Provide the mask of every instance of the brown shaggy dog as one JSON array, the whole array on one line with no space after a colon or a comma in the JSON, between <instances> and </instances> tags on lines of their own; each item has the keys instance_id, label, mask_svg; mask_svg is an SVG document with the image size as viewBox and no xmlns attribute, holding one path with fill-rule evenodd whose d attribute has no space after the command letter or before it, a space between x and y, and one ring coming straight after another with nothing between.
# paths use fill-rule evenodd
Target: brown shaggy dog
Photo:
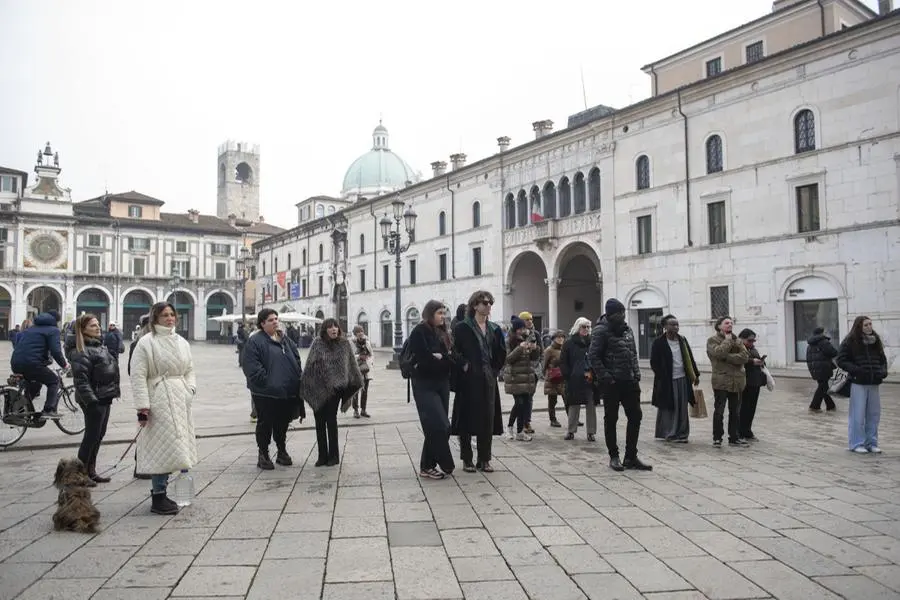
<instances>
[{"instance_id":1,"label":"brown shaggy dog","mask_svg":"<svg viewBox=\"0 0 900 600\"><path fill-rule=\"evenodd\" d=\"M73 459L61 459L58 464L54 480L54 484L60 491L58 498L58 507L53 517L54 529L58 531L73 531L83 533L96 533L100 518L100 514L92 502L89 487L95 487L96 483L88 476L86 467L78 458Z\"/></svg>"}]
</instances>

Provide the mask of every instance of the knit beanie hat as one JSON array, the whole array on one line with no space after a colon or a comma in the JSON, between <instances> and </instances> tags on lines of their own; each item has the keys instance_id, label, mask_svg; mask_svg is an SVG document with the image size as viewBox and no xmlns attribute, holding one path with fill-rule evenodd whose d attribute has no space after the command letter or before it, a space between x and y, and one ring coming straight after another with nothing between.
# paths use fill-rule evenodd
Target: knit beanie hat
<instances>
[{"instance_id":1,"label":"knit beanie hat","mask_svg":"<svg viewBox=\"0 0 900 600\"><path fill-rule=\"evenodd\" d=\"M606 301L605 308L605 314L608 315L622 313L624 313L626 309L623 303L618 300L619 299L611 298Z\"/></svg>"},{"instance_id":2,"label":"knit beanie hat","mask_svg":"<svg viewBox=\"0 0 900 600\"><path fill-rule=\"evenodd\" d=\"M514 331L526 328L525 321L518 317L514 316L511 319L511 330Z\"/></svg>"}]
</instances>

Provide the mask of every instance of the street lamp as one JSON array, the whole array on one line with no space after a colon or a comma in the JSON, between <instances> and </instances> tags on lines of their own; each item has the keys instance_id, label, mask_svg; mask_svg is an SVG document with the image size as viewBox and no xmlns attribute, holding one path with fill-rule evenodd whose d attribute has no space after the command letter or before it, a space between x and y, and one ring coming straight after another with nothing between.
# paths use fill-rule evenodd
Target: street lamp
<instances>
[{"instance_id":1,"label":"street lamp","mask_svg":"<svg viewBox=\"0 0 900 600\"><path fill-rule=\"evenodd\" d=\"M395 300L394 323L394 356L389 368L399 368L399 358L402 347L401 294L401 257L408 249L413 239L417 215L411 207L406 207L403 201L398 196L391 204L393 211L393 219L386 214L380 221L380 226L385 250L395 258ZM407 242L402 244L401 220L407 234Z\"/></svg>"},{"instance_id":2,"label":"street lamp","mask_svg":"<svg viewBox=\"0 0 900 600\"><path fill-rule=\"evenodd\" d=\"M250 262L250 249L245 246L241 246L238 259L236 261L236 270L240 277L241 285L239 292L239 299L241 315L241 320L243 323L246 312L246 300L245 296Z\"/></svg>"}]
</instances>

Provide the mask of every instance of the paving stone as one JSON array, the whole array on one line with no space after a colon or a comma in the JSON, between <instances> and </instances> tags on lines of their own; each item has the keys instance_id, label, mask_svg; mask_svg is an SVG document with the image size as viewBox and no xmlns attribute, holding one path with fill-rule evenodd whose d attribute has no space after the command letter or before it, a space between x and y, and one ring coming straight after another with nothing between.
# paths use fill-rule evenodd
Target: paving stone
<instances>
[{"instance_id":1,"label":"paving stone","mask_svg":"<svg viewBox=\"0 0 900 600\"><path fill-rule=\"evenodd\" d=\"M176 585L194 560L194 556L135 556L125 563L104 586L108 588L163 587L172 587Z\"/></svg>"},{"instance_id":2,"label":"paving stone","mask_svg":"<svg viewBox=\"0 0 900 600\"><path fill-rule=\"evenodd\" d=\"M299 558L295 559L277 560L264 559L260 565L247 596L247 600L317 600L321 597L325 564L324 559Z\"/></svg>"},{"instance_id":3,"label":"paving stone","mask_svg":"<svg viewBox=\"0 0 900 600\"><path fill-rule=\"evenodd\" d=\"M644 552L616 554L604 555L604 559L611 565L637 589L641 592L675 591L692 589L694 588L665 564L651 554Z\"/></svg>"},{"instance_id":4,"label":"paving stone","mask_svg":"<svg viewBox=\"0 0 900 600\"><path fill-rule=\"evenodd\" d=\"M403 503L384 503L384 510L386 521L392 522L429 521L434 520L431 511L427 502L405 502Z\"/></svg>"},{"instance_id":5,"label":"paving stone","mask_svg":"<svg viewBox=\"0 0 900 600\"><path fill-rule=\"evenodd\" d=\"M333 539L329 546L326 573L326 582L388 581L392 578L391 564L387 541L385 537L377 538L359 538Z\"/></svg>"},{"instance_id":6,"label":"paving stone","mask_svg":"<svg viewBox=\"0 0 900 600\"><path fill-rule=\"evenodd\" d=\"M740 562L728 563L731 567L775 597L793 600L841 600L839 598L812 580L779 562L770 560L762 561Z\"/></svg>"},{"instance_id":7,"label":"paving stone","mask_svg":"<svg viewBox=\"0 0 900 600\"><path fill-rule=\"evenodd\" d=\"M337 497L344 499L382 499L382 489L380 485L364 485L366 486L339 487L337 491Z\"/></svg>"},{"instance_id":8,"label":"paving stone","mask_svg":"<svg viewBox=\"0 0 900 600\"><path fill-rule=\"evenodd\" d=\"M683 535L668 527L637 527L626 529L625 532L634 539L649 552L660 558L687 556L702 556L706 554L704 550L697 546Z\"/></svg>"},{"instance_id":9,"label":"paving stone","mask_svg":"<svg viewBox=\"0 0 900 600\"><path fill-rule=\"evenodd\" d=\"M680 592L670 592L648 593L643 596L645 600L710 600L704 595L697 591L684 591Z\"/></svg>"},{"instance_id":10,"label":"paving stone","mask_svg":"<svg viewBox=\"0 0 900 600\"><path fill-rule=\"evenodd\" d=\"M724 530L739 538L754 537L779 537L779 533L763 526L743 515L737 514L715 514L705 517L711 522L717 525Z\"/></svg>"},{"instance_id":11,"label":"paving stone","mask_svg":"<svg viewBox=\"0 0 900 600\"><path fill-rule=\"evenodd\" d=\"M710 557L686 557L684 558L672 558L664 560L668 565L697 589L712 599L723 600L755 598L767 597L767 593L732 569L714 558Z\"/></svg>"},{"instance_id":12,"label":"paving stone","mask_svg":"<svg viewBox=\"0 0 900 600\"><path fill-rule=\"evenodd\" d=\"M194 565L201 566L258 566L261 561L269 543L269 539L262 538L258 539L234 540L209 540L195 560ZM276 533L273 537L281 534Z\"/></svg>"},{"instance_id":13,"label":"paving stone","mask_svg":"<svg viewBox=\"0 0 900 600\"><path fill-rule=\"evenodd\" d=\"M335 517L332 525L331 534L333 538L379 537L387 536L386 525L382 515L367 517Z\"/></svg>"},{"instance_id":14,"label":"paving stone","mask_svg":"<svg viewBox=\"0 0 900 600\"><path fill-rule=\"evenodd\" d=\"M153 555L162 556L198 554L214 532L214 528L204 528L200 529L163 529L159 531L138 551L137 555Z\"/></svg>"},{"instance_id":15,"label":"paving stone","mask_svg":"<svg viewBox=\"0 0 900 600\"><path fill-rule=\"evenodd\" d=\"M423 522L392 522L387 523L387 533L390 547L411 546L442 546L443 544L441 536L433 520Z\"/></svg>"},{"instance_id":16,"label":"paving stone","mask_svg":"<svg viewBox=\"0 0 900 600\"><path fill-rule=\"evenodd\" d=\"M287 502L289 493L248 493L242 496L234 508L235 511L247 511L282 510Z\"/></svg>"},{"instance_id":17,"label":"paving stone","mask_svg":"<svg viewBox=\"0 0 900 600\"><path fill-rule=\"evenodd\" d=\"M521 586L517 581L486 581L482 582L475 582L461 583L462 589L466 600L529 600Z\"/></svg>"},{"instance_id":18,"label":"paving stone","mask_svg":"<svg viewBox=\"0 0 900 600\"><path fill-rule=\"evenodd\" d=\"M771 530L778 530L790 528L802 528L807 526L803 522L785 515L779 511L769 508L753 509L745 509L738 511L744 516Z\"/></svg>"},{"instance_id":19,"label":"paving stone","mask_svg":"<svg viewBox=\"0 0 900 600\"><path fill-rule=\"evenodd\" d=\"M818 530L814 529L792 529L784 531L784 535L798 542L827 557L832 558L839 563L848 567L887 564L887 560Z\"/></svg>"},{"instance_id":20,"label":"paving stone","mask_svg":"<svg viewBox=\"0 0 900 600\"><path fill-rule=\"evenodd\" d=\"M621 528L638 527L646 527L661 526L661 523L651 515L643 510L633 507L603 507L598 510L612 522L612 523Z\"/></svg>"},{"instance_id":21,"label":"paving stone","mask_svg":"<svg viewBox=\"0 0 900 600\"><path fill-rule=\"evenodd\" d=\"M483 556L479 557L458 557L450 559L459 582L474 582L494 580L513 580L514 576L508 567L505 560L499 556Z\"/></svg>"},{"instance_id":22,"label":"paving stone","mask_svg":"<svg viewBox=\"0 0 900 600\"><path fill-rule=\"evenodd\" d=\"M586 597L573 580L556 564L533 566L513 566L513 572L531 600L584 600ZM575 577L591 577L597 575L581 575Z\"/></svg>"},{"instance_id":23,"label":"paving stone","mask_svg":"<svg viewBox=\"0 0 900 600\"><path fill-rule=\"evenodd\" d=\"M855 537L847 538L845 541L860 547L895 564L900 563L900 540L890 536L869 536L865 537Z\"/></svg>"},{"instance_id":24,"label":"paving stone","mask_svg":"<svg viewBox=\"0 0 900 600\"><path fill-rule=\"evenodd\" d=\"M462 598L463 596L449 559L442 547L395 547L391 549L394 580L398 600L420 600Z\"/></svg>"},{"instance_id":25,"label":"paving stone","mask_svg":"<svg viewBox=\"0 0 900 600\"><path fill-rule=\"evenodd\" d=\"M883 566L877 566L857 567L854 570L871 578L883 585L897 592L900 592L900 566L896 565L887 565Z\"/></svg>"},{"instance_id":26,"label":"paving stone","mask_svg":"<svg viewBox=\"0 0 900 600\"><path fill-rule=\"evenodd\" d=\"M173 592L172 597L189 596L245 596L256 571L256 567L238 566L192 566L184 575L180 582Z\"/></svg>"},{"instance_id":27,"label":"paving stone","mask_svg":"<svg viewBox=\"0 0 900 600\"><path fill-rule=\"evenodd\" d=\"M91 539L91 535L84 535L68 532L53 532L35 541L6 560L11 563L30 562L60 562Z\"/></svg>"},{"instance_id":28,"label":"paving stone","mask_svg":"<svg viewBox=\"0 0 900 600\"><path fill-rule=\"evenodd\" d=\"M532 531L534 535L540 542L543 546L580 545L584 544L584 540L569 526L543 526L539 527L533 527Z\"/></svg>"},{"instance_id":29,"label":"paving stone","mask_svg":"<svg viewBox=\"0 0 900 600\"><path fill-rule=\"evenodd\" d=\"M125 517L119 520L103 531L89 542L89 546L141 546L154 536L158 530L166 524L167 518L155 515Z\"/></svg>"},{"instance_id":30,"label":"paving stone","mask_svg":"<svg viewBox=\"0 0 900 600\"><path fill-rule=\"evenodd\" d=\"M441 536L448 555L452 557L483 556L498 555L498 550L487 531L483 529L460 529L458 530L447 530L441 531Z\"/></svg>"},{"instance_id":31,"label":"paving stone","mask_svg":"<svg viewBox=\"0 0 900 600\"><path fill-rule=\"evenodd\" d=\"M633 552L642 551L641 546L632 538L604 517L599 516L595 518L579 519L569 519L568 523L579 535L583 539L602 555L608 553Z\"/></svg>"},{"instance_id":32,"label":"paving stone","mask_svg":"<svg viewBox=\"0 0 900 600\"><path fill-rule=\"evenodd\" d=\"M0 598L13 598L33 583L39 579L54 566L50 563L23 563L19 564L9 563L0 563Z\"/></svg>"},{"instance_id":33,"label":"paving stone","mask_svg":"<svg viewBox=\"0 0 900 600\"><path fill-rule=\"evenodd\" d=\"M314 531L330 531L332 527L332 518L330 513L292 513L284 512L280 516L274 531L279 532Z\"/></svg>"},{"instance_id":34,"label":"paving stone","mask_svg":"<svg viewBox=\"0 0 900 600\"><path fill-rule=\"evenodd\" d=\"M549 546L547 549L553 557L569 575L585 573L606 573L615 571L590 545L566 545L564 546Z\"/></svg>"},{"instance_id":35,"label":"paving stone","mask_svg":"<svg viewBox=\"0 0 900 600\"><path fill-rule=\"evenodd\" d=\"M525 524L519 516L515 514L492 514L490 515L481 515L481 520L484 526L492 537L512 537L531 536L532 532Z\"/></svg>"},{"instance_id":36,"label":"paving stone","mask_svg":"<svg viewBox=\"0 0 900 600\"><path fill-rule=\"evenodd\" d=\"M36 582L17 598L17 600L52 600L56 599L75 600L86 600L92 597L105 581L103 578L70 578L65 580L55 579L42 579Z\"/></svg>"},{"instance_id":37,"label":"paving stone","mask_svg":"<svg viewBox=\"0 0 900 600\"><path fill-rule=\"evenodd\" d=\"M482 523L478 516L470 505L434 505L431 507L434 519L440 530L452 529L475 528L481 527Z\"/></svg>"},{"instance_id":38,"label":"paving stone","mask_svg":"<svg viewBox=\"0 0 900 600\"><path fill-rule=\"evenodd\" d=\"M527 526L556 526L565 525L566 521L556 513L549 507L545 506L529 506L515 507L515 510Z\"/></svg>"},{"instance_id":39,"label":"paving stone","mask_svg":"<svg viewBox=\"0 0 900 600\"><path fill-rule=\"evenodd\" d=\"M762 560L769 558L767 555L728 532L721 531L717 532L685 532L686 537L705 550L711 555L724 562Z\"/></svg>"},{"instance_id":40,"label":"paving stone","mask_svg":"<svg viewBox=\"0 0 900 600\"><path fill-rule=\"evenodd\" d=\"M662 523L671 528L679 532L684 533L688 531L719 531L719 527L698 515L680 508L675 511L666 510L662 511L650 510L649 512Z\"/></svg>"},{"instance_id":41,"label":"paving stone","mask_svg":"<svg viewBox=\"0 0 900 600\"><path fill-rule=\"evenodd\" d=\"M326 558L329 539L328 532L284 532L282 533L274 533L270 539L264 557L265 561L281 559Z\"/></svg>"},{"instance_id":42,"label":"paving stone","mask_svg":"<svg viewBox=\"0 0 900 600\"><path fill-rule=\"evenodd\" d=\"M195 528L218 527L235 505L239 498L235 497L223 498L204 498L200 501L195 502L187 509L183 509L166 524L164 528Z\"/></svg>"},{"instance_id":43,"label":"paving stone","mask_svg":"<svg viewBox=\"0 0 900 600\"><path fill-rule=\"evenodd\" d=\"M82 546L55 567L46 577L63 579L76 578L89 574L99 577L111 577L130 559L137 549L136 547L98 547Z\"/></svg>"},{"instance_id":44,"label":"paving stone","mask_svg":"<svg viewBox=\"0 0 900 600\"><path fill-rule=\"evenodd\" d=\"M91 598L91 600L135 600L135 590L131 588L122 588L112 589L100 588ZM141 600L163 600L169 597L172 589L167 587L165 588L141 588L139 594Z\"/></svg>"},{"instance_id":45,"label":"paving stone","mask_svg":"<svg viewBox=\"0 0 900 600\"><path fill-rule=\"evenodd\" d=\"M806 576L845 574L853 574L851 570L832 559L824 556L802 544L789 538L748 538L746 541L774 558Z\"/></svg>"},{"instance_id":46,"label":"paving stone","mask_svg":"<svg viewBox=\"0 0 900 600\"><path fill-rule=\"evenodd\" d=\"M612 598L619 600L642 600L643 596L621 575L614 573L602 574L582 574L572 577L578 585L586 593L589 600L606 600Z\"/></svg>"},{"instance_id":47,"label":"paving stone","mask_svg":"<svg viewBox=\"0 0 900 600\"><path fill-rule=\"evenodd\" d=\"M393 582L366 582L364 583L325 583L323 592L322 600L395 600L395 591Z\"/></svg>"},{"instance_id":48,"label":"paving stone","mask_svg":"<svg viewBox=\"0 0 900 600\"><path fill-rule=\"evenodd\" d=\"M848 600L896 600L900 598L900 594L863 575L849 575L847 576L830 576L814 578L817 582Z\"/></svg>"},{"instance_id":49,"label":"paving stone","mask_svg":"<svg viewBox=\"0 0 900 600\"><path fill-rule=\"evenodd\" d=\"M838 500L812 500L807 503L814 507L854 522L882 521L891 520L891 518L863 507L851 504Z\"/></svg>"},{"instance_id":50,"label":"paving stone","mask_svg":"<svg viewBox=\"0 0 900 600\"><path fill-rule=\"evenodd\" d=\"M245 511L230 513L223 521L213 536L214 539L237 539L266 538L270 536L278 523L282 515L279 511Z\"/></svg>"},{"instance_id":51,"label":"paving stone","mask_svg":"<svg viewBox=\"0 0 900 600\"><path fill-rule=\"evenodd\" d=\"M502 555L511 567L522 566L531 566L555 564L550 554L545 550L537 539L533 538L505 538L497 539L496 543Z\"/></svg>"},{"instance_id":52,"label":"paving stone","mask_svg":"<svg viewBox=\"0 0 900 600\"><path fill-rule=\"evenodd\" d=\"M339 498L336 502L334 508L334 517L343 517L384 516L385 510L383 502L378 499L353 499Z\"/></svg>"}]
</instances>

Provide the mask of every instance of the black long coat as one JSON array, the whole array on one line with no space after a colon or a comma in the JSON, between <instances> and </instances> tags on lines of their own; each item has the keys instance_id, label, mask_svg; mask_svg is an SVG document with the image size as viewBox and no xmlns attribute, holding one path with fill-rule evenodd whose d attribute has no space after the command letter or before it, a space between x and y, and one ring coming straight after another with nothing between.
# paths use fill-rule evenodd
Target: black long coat
<instances>
[{"instance_id":1,"label":"black long coat","mask_svg":"<svg viewBox=\"0 0 900 600\"><path fill-rule=\"evenodd\" d=\"M673 374L673 356L665 334L655 339L651 347L650 363L654 376L654 382L651 405L665 409L674 409ZM683 355L687 355L694 373L699 382L699 371L689 344L685 338L679 335L679 340ZM685 371L688 375L687 361L685 361Z\"/></svg>"},{"instance_id":2,"label":"black long coat","mask_svg":"<svg viewBox=\"0 0 900 600\"><path fill-rule=\"evenodd\" d=\"M565 388L564 401L566 406L586 405L588 396L595 393L595 386L585 379L585 373L588 367L586 356L590 345L590 336L582 336L576 333L568 338L562 348L560 356L560 368L565 381Z\"/></svg>"},{"instance_id":3,"label":"black long coat","mask_svg":"<svg viewBox=\"0 0 900 600\"><path fill-rule=\"evenodd\" d=\"M496 380L498 373L505 363L506 353L505 345L501 331L495 323L488 322L488 334L491 338L492 355L490 368L492 373L484 374L485 365L482 359L482 351L478 336L475 330L476 325L472 319L467 318L456 325L453 329L453 335L455 350L459 358L454 374L455 384L455 392L451 421L451 435L503 435L503 425L499 387L497 386L493 400L484 397L483 382L485 375ZM489 420L488 410L493 410L493 431L486 431Z\"/></svg>"}]
</instances>

